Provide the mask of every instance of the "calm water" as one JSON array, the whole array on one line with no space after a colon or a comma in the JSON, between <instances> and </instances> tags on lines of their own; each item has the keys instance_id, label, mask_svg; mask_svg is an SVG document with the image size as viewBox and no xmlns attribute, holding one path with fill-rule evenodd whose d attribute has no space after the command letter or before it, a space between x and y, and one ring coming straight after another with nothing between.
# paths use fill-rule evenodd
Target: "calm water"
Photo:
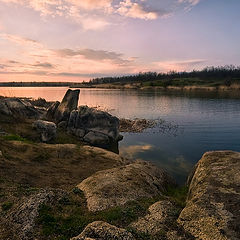
<instances>
[{"instance_id":1,"label":"calm water","mask_svg":"<svg viewBox=\"0 0 240 240\"><path fill-rule=\"evenodd\" d=\"M193 166L201 157L204 152L214 150L231 150L240 151L240 99L237 98L233 99L226 96L220 96L215 93L202 93L194 94L174 93L146 91L99 90L97 89L81 89L79 104L102 108L119 117L128 118L144 118L165 121L161 124L159 124L153 129L148 129L144 133L134 134L124 134L124 139L120 143L120 154L130 158L147 160L165 168L177 179L179 183L183 183L187 175ZM41 97L52 101L57 100L61 100L67 88L46 88L0 88L0 95L26 97L32 97L36 98Z\"/></svg>"}]
</instances>

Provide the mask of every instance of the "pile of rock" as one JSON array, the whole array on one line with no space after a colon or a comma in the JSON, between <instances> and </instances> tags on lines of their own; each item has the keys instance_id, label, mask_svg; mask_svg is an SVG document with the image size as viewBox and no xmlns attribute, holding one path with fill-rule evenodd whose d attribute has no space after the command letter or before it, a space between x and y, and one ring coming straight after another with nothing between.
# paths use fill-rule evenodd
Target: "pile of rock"
<instances>
[{"instance_id":1,"label":"pile of rock","mask_svg":"<svg viewBox=\"0 0 240 240\"><path fill-rule=\"evenodd\" d=\"M117 142L123 138L119 133L119 119L105 112L84 106L82 106L77 109L79 110L72 111L68 122L67 127L68 131L77 136L83 139L84 141L94 145L108 145L113 142Z\"/></svg>"},{"instance_id":2,"label":"pile of rock","mask_svg":"<svg viewBox=\"0 0 240 240\"><path fill-rule=\"evenodd\" d=\"M65 128L69 132L74 135L78 137L82 140L90 144L97 146L108 146L114 143L116 143L123 138L119 133L119 119L111 115L106 112L101 111L85 106L81 106L77 109L78 103L80 90L71 90L69 89L65 95L61 103L57 102L53 103L48 110L46 114L46 118L55 122L59 128Z\"/></svg>"}]
</instances>

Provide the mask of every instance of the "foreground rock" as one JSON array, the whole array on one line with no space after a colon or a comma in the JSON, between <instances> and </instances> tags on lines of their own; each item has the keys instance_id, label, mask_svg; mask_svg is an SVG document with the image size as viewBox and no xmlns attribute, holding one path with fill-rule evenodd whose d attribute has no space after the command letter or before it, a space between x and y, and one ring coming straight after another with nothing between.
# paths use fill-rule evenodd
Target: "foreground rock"
<instances>
[{"instance_id":1,"label":"foreground rock","mask_svg":"<svg viewBox=\"0 0 240 240\"><path fill-rule=\"evenodd\" d=\"M44 142L48 142L55 139L56 137L56 125L55 123L41 120L38 120L33 123L33 128L37 130L39 133L41 137L41 141Z\"/></svg>"},{"instance_id":2,"label":"foreground rock","mask_svg":"<svg viewBox=\"0 0 240 240\"><path fill-rule=\"evenodd\" d=\"M221 151L217 152L209 152L204 154L198 164L194 175L191 181L188 198L186 206L180 215L178 222L183 226L185 230L191 233L196 239L207 240L239 240L240 232L239 222L240 218L240 174L239 176L240 168L240 153L228 151Z\"/></svg>"},{"instance_id":3,"label":"foreground rock","mask_svg":"<svg viewBox=\"0 0 240 240\"><path fill-rule=\"evenodd\" d=\"M164 200L157 202L150 206L148 210L148 214L145 216L140 218L129 226L134 229L138 232L144 233L150 235L155 239L182 240L188 240L192 239L188 234L183 232L182 229L177 226L176 221L178 217L180 209L168 200Z\"/></svg>"},{"instance_id":4,"label":"foreground rock","mask_svg":"<svg viewBox=\"0 0 240 240\"><path fill-rule=\"evenodd\" d=\"M46 116L49 118L47 119L53 120L57 123L61 122L62 121L68 121L70 114L72 111L77 109L79 97L80 90L73 90L69 89L66 93L61 103L57 102L52 105L48 110Z\"/></svg>"},{"instance_id":5,"label":"foreground rock","mask_svg":"<svg viewBox=\"0 0 240 240\"><path fill-rule=\"evenodd\" d=\"M15 239L28 240L33 239L34 233L34 228L36 224L36 220L39 215L39 211L40 207L44 204L49 204L58 201L63 198L66 194L64 191L60 190L49 190L45 189L43 190L42 190L38 193L33 195L28 199L19 204L14 211L10 213L7 219L8 219L8 224L13 227L12 228L14 234L16 234Z\"/></svg>"},{"instance_id":6,"label":"foreground rock","mask_svg":"<svg viewBox=\"0 0 240 240\"><path fill-rule=\"evenodd\" d=\"M68 130L73 134L81 138L85 141L93 145L108 145L113 142L117 142L122 138L119 133L119 119L105 112L84 106L80 106L77 111L72 111L68 123Z\"/></svg>"},{"instance_id":7,"label":"foreground rock","mask_svg":"<svg viewBox=\"0 0 240 240\"><path fill-rule=\"evenodd\" d=\"M0 113L6 115L25 119L26 117L31 118L37 118L39 117L39 113L37 109L30 103L24 100L17 98L0 98Z\"/></svg>"},{"instance_id":8,"label":"foreground rock","mask_svg":"<svg viewBox=\"0 0 240 240\"><path fill-rule=\"evenodd\" d=\"M177 219L179 209L174 206L170 201L164 200L165 201L161 201L157 202L149 207L148 211L149 213L145 216L141 218L136 222L131 225L131 227L132 227L138 231L141 232L147 233L151 235L157 235L160 233L168 231L172 226L173 222Z\"/></svg>"},{"instance_id":9,"label":"foreground rock","mask_svg":"<svg viewBox=\"0 0 240 240\"><path fill-rule=\"evenodd\" d=\"M96 240L106 240L110 239L121 240L132 240L136 239L132 236L133 235L124 229L120 228L119 228L102 221L97 221L88 225L80 235L71 239L72 240L85 240L89 239Z\"/></svg>"},{"instance_id":10,"label":"foreground rock","mask_svg":"<svg viewBox=\"0 0 240 240\"><path fill-rule=\"evenodd\" d=\"M147 162L139 161L128 165L98 172L86 179L81 182L78 186L84 193L87 200L87 206L90 211L94 211L103 210L108 208L125 204L126 202L135 200L141 198L147 198L162 194L165 189L170 185L174 185L174 181L172 179L164 170L160 169L153 165Z\"/></svg>"}]
</instances>

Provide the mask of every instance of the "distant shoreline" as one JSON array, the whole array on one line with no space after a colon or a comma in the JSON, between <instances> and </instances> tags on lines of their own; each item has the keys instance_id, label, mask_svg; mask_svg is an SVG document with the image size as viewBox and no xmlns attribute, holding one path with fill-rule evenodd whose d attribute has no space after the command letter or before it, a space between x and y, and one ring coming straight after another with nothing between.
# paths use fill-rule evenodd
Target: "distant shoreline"
<instances>
[{"instance_id":1,"label":"distant shoreline","mask_svg":"<svg viewBox=\"0 0 240 240\"><path fill-rule=\"evenodd\" d=\"M164 87L160 86L141 86L141 84L137 83L114 83L96 84L80 83L60 82L54 83L56 82L3 82L5 83L0 83L0 87L58 87L81 88L85 88L108 89L131 90L142 90L140 91L148 90L157 91L155 90L174 91L190 91L194 92L195 91L218 92L235 92L240 90L240 84L233 84L229 86L223 85L214 86L200 85L190 85L176 86L172 85Z\"/></svg>"}]
</instances>

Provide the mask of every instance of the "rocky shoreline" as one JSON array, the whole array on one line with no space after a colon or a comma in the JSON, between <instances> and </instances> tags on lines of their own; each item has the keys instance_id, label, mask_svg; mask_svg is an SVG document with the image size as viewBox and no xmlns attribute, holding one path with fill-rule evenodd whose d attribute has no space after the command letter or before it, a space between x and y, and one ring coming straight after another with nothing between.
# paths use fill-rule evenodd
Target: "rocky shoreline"
<instances>
[{"instance_id":1,"label":"rocky shoreline","mask_svg":"<svg viewBox=\"0 0 240 240\"><path fill-rule=\"evenodd\" d=\"M176 185L175 180L164 170L144 161L130 161L112 152L87 144L96 145L120 141L121 121L107 113L86 107L77 108L79 92L69 90L61 103L54 103L48 108L38 108L27 100L0 98L0 195L0 239L7 240L88 240L92 239L99 240L117 239L122 240L146 239L155 240L189 240L193 239L206 240L238 240L240 235L239 221L240 217L240 180L239 176L240 166L240 153L229 151L219 151L205 153L197 164L186 185L182 187ZM124 119L125 130L140 131L145 127L149 127L152 123L141 120L132 121ZM142 123L137 126L136 121Z\"/></svg>"}]
</instances>

